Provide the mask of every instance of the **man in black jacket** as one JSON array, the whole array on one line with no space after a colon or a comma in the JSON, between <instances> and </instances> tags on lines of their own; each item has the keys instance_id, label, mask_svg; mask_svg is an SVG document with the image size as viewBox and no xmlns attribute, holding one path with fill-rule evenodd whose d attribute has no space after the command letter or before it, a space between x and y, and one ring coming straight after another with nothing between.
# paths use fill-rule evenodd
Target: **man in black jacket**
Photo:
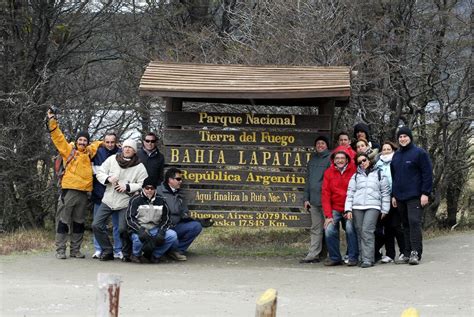
<instances>
[{"instance_id":1,"label":"man in black jacket","mask_svg":"<svg viewBox=\"0 0 474 317\"><path fill-rule=\"evenodd\" d=\"M143 183L141 194L133 197L130 201L126 216L128 228L131 232L133 247L132 255L130 260L135 263L142 263L150 261L153 263L158 263L161 256L176 242L177 238L176 232L169 230L171 224L169 211L162 197L156 194L156 188L149 177Z\"/></svg>"},{"instance_id":2,"label":"man in black jacket","mask_svg":"<svg viewBox=\"0 0 474 317\"><path fill-rule=\"evenodd\" d=\"M157 138L155 134L149 131L143 139L142 148L138 150L137 154L141 161L145 166L150 179L152 183L156 188L160 185L163 180L164 166L164 156L160 152L157 147Z\"/></svg>"},{"instance_id":3,"label":"man in black jacket","mask_svg":"<svg viewBox=\"0 0 474 317\"><path fill-rule=\"evenodd\" d=\"M173 167L168 169L165 175L165 181L157 188L157 193L164 198L170 211L171 223L172 223L171 228L177 233L178 239L176 243L171 247L167 255L173 259L179 261L186 261L187 259L184 253L202 230L202 223L190 217L188 208L184 198L180 193L180 189L182 182L182 171Z\"/></svg>"}]
</instances>

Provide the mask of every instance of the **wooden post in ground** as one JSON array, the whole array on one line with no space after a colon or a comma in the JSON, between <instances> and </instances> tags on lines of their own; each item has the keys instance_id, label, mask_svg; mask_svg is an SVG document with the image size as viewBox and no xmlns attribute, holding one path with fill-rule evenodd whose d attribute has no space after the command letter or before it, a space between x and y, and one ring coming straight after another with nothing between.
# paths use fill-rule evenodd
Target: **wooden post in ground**
<instances>
[{"instance_id":1,"label":"wooden post in ground","mask_svg":"<svg viewBox=\"0 0 474 317\"><path fill-rule=\"evenodd\" d=\"M117 317L119 308L119 300L121 279L120 275L108 273L98 273L97 279L98 281L97 306L97 317Z\"/></svg>"},{"instance_id":2,"label":"wooden post in ground","mask_svg":"<svg viewBox=\"0 0 474 317\"><path fill-rule=\"evenodd\" d=\"M256 312L255 317L275 317L276 315L277 301L277 291L274 289L269 288L258 298L256 305Z\"/></svg>"}]
</instances>

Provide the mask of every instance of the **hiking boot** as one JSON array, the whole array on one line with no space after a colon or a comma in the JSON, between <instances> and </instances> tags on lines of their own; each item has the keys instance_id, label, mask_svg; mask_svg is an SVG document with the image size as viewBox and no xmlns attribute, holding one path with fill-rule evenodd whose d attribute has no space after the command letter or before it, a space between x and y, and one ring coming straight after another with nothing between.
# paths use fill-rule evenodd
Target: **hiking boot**
<instances>
[{"instance_id":1,"label":"hiking boot","mask_svg":"<svg viewBox=\"0 0 474 317\"><path fill-rule=\"evenodd\" d=\"M92 254L92 259L99 259L101 254L101 251L95 251L93 255Z\"/></svg>"},{"instance_id":2,"label":"hiking boot","mask_svg":"<svg viewBox=\"0 0 474 317\"><path fill-rule=\"evenodd\" d=\"M114 251L114 258L116 259L120 259L120 261L123 257L123 253L120 251L115 253Z\"/></svg>"},{"instance_id":3,"label":"hiking boot","mask_svg":"<svg viewBox=\"0 0 474 317\"><path fill-rule=\"evenodd\" d=\"M370 262L362 262L360 266L362 268L368 268L373 266L374 265Z\"/></svg>"},{"instance_id":4,"label":"hiking boot","mask_svg":"<svg viewBox=\"0 0 474 317\"><path fill-rule=\"evenodd\" d=\"M56 258L58 259L62 259L62 260L67 258L65 253L63 252L57 252L56 254Z\"/></svg>"},{"instance_id":5,"label":"hiking boot","mask_svg":"<svg viewBox=\"0 0 474 317\"><path fill-rule=\"evenodd\" d=\"M416 251L412 251L410 255L408 263L411 265L418 265L419 263L419 259L418 252Z\"/></svg>"},{"instance_id":6,"label":"hiking boot","mask_svg":"<svg viewBox=\"0 0 474 317\"><path fill-rule=\"evenodd\" d=\"M83 252L77 251L75 252L71 252L70 255L71 258L85 258L85 254L81 253Z\"/></svg>"},{"instance_id":7,"label":"hiking boot","mask_svg":"<svg viewBox=\"0 0 474 317\"><path fill-rule=\"evenodd\" d=\"M102 254L100 256L99 260L102 261L107 261L114 260L114 258L113 253L106 253L102 252Z\"/></svg>"},{"instance_id":8,"label":"hiking boot","mask_svg":"<svg viewBox=\"0 0 474 317\"><path fill-rule=\"evenodd\" d=\"M165 254L167 254L167 256L176 261L187 261L187 257L178 251L176 250L172 250L174 251L169 251Z\"/></svg>"},{"instance_id":9,"label":"hiking boot","mask_svg":"<svg viewBox=\"0 0 474 317\"><path fill-rule=\"evenodd\" d=\"M303 264L306 263L318 263L320 262L319 258L310 258L306 257L302 259L298 262Z\"/></svg>"},{"instance_id":10,"label":"hiking boot","mask_svg":"<svg viewBox=\"0 0 474 317\"><path fill-rule=\"evenodd\" d=\"M160 258L153 256L150 258L150 262L153 264L157 264L160 263Z\"/></svg>"},{"instance_id":11,"label":"hiking boot","mask_svg":"<svg viewBox=\"0 0 474 317\"><path fill-rule=\"evenodd\" d=\"M130 257L130 261L133 263L141 264L142 262L139 256L131 255Z\"/></svg>"},{"instance_id":12,"label":"hiking boot","mask_svg":"<svg viewBox=\"0 0 474 317\"><path fill-rule=\"evenodd\" d=\"M350 267L355 266L359 265L358 264L358 261L356 260L347 260L349 261L345 264Z\"/></svg>"},{"instance_id":13,"label":"hiking boot","mask_svg":"<svg viewBox=\"0 0 474 317\"><path fill-rule=\"evenodd\" d=\"M396 264L408 264L409 260L409 257L408 257L403 254L401 254L398 259L398 260L395 261Z\"/></svg>"},{"instance_id":14,"label":"hiking boot","mask_svg":"<svg viewBox=\"0 0 474 317\"><path fill-rule=\"evenodd\" d=\"M335 266L342 265L342 261L334 261L330 259L326 259L326 261L324 263L325 266Z\"/></svg>"},{"instance_id":15,"label":"hiking boot","mask_svg":"<svg viewBox=\"0 0 474 317\"><path fill-rule=\"evenodd\" d=\"M381 263L387 264L385 263L390 263L394 262L394 260L388 256L384 255L381 260Z\"/></svg>"},{"instance_id":16,"label":"hiking boot","mask_svg":"<svg viewBox=\"0 0 474 317\"><path fill-rule=\"evenodd\" d=\"M130 257L126 256L123 256L121 259L122 262L131 262L131 261Z\"/></svg>"}]
</instances>

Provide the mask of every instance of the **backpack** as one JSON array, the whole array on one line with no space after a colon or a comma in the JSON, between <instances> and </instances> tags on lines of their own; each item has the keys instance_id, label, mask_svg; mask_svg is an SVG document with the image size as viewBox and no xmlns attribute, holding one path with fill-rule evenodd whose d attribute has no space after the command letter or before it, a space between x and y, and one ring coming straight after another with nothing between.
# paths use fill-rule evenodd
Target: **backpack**
<instances>
[{"instance_id":1,"label":"backpack","mask_svg":"<svg viewBox=\"0 0 474 317\"><path fill-rule=\"evenodd\" d=\"M75 147L73 147L70 154L69 155L66 160L65 162L60 154L54 157L54 176L56 180L56 184L58 188L61 188L61 184L67 165L74 159L76 151Z\"/></svg>"}]
</instances>

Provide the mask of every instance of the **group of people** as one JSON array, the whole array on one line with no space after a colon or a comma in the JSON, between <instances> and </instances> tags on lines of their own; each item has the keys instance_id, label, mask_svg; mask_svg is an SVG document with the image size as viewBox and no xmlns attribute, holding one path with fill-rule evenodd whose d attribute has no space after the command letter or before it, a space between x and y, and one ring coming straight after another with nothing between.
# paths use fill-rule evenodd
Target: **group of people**
<instances>
[{"instance_id":1,"label":"group of people","mask_svg":"<svg viewBox=\"0 0 474 317\"><path fill-rule=\"evenodd\" d=\"M337 135L337 146L333 151L329 151L330 142L326 136L319 136L315 141L315 152L308 163L304 197L304 208L311 213L310 246L309 251L300 263L319 263L323 255L323 243L327 246L328 256L324 263L327 267L345 264L349 266L372 267L376 262L387 263L394 262L418 265L422 256L422 227L423 207L428 204L428 198L432 189L432 166L427 152L414 144L411 130L406 127L400 127L397 132L398 146L390 141L383 142L382 148L370 139L369 128L365 123L359 123L354 128L354 140L351 144L349 133L342 132ZM345 255L341 256L339 234L340 226L345 230L347 250ZM399 257L396 259L395 239L399 248ZM382 256L381 250L384 245L386 254Z\"/></svg>"},{"instance_id":2,"label":"group of people","mask_svg":"<svg viewBox=\"0 0 474 317\"><path fill-rule=\"evenodd\" d=\"M89 198L88 193L92 192L91 199L94 205L92 228L94 235L94 245L95 251L92 257L105 261L119 259L125 262L144 263L158 263L163 254L176 261L187 261L186 251L202 230L201 222L190 217L188 208L180 192L182 181L182 171L176 168L169 168L164 174L164 158L157 148L157 136L153 133L148 133L143 139L143 146L138 150L136 141L128 138L118 147L117 136L113 133L107 133L103 141L90 142L90 135L86 132L79 132L74 143L68 143L60 129L55 115L50 109L47 114L49 132L53 142L63 160L64 172L61 178L61 191L56 220L56 258L65 260L67 244L70 238L70 258L84 258L81 248L85 227L86 212ZM112 217L114 245L109 239L107 224Z\"/></svg>"}]
</instances>

